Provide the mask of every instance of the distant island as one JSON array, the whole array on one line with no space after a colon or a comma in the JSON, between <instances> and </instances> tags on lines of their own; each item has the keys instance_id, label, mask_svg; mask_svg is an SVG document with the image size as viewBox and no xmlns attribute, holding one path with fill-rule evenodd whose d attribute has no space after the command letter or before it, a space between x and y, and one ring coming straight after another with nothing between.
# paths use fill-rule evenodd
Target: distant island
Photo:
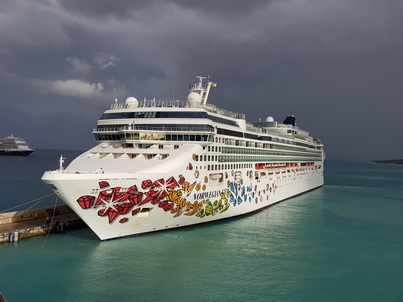
<instances>
[{"instance_id":1,"label":"distant island","mask_svg":"<svg viewBox=\"0 0 403 302\"><path fill-rule=\"evenodd\" d=\"M377 163L381 163L396 164L402 164L403 166L403 159L393 159L391 160L372 160L371 162Z\"/></svg>"}]
</instances>

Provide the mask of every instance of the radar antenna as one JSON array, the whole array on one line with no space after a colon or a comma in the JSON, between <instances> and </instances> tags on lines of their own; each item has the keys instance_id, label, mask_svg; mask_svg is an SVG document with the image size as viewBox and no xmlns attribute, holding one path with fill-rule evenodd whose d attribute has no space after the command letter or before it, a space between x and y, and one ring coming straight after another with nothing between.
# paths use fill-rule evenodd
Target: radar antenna
<instances>
[{"instance_id":1,"label":"radar antenna","mask_svg":"<svg viewBox=\"0 0 403 302\"><path fill-rule=\"evenodd\" d=\"M200 103L204 105L207 103L207 102L211 87L216 87L217 84L209 81L210 76L206 77L200 76L196 76L196 77L199 81L199 82L195 84L190 86L190 90L189 90L191 93L194 92L200 95ZM206 85L203 85L203 81L207 79L208 81Z\"/></svg>"}]
</instances>

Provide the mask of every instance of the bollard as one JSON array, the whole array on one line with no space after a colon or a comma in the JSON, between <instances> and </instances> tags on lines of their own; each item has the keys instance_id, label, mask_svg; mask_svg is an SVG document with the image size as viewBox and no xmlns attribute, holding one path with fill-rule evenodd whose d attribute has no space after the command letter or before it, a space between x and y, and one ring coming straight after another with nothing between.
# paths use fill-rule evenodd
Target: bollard
<instances>
[{"instance_id":1,"label":"bollard","mask_svg":"<svg viewBox=\"0 0 403 302\"><path fill-rule=\"evenodd\" d=\"M21 233L19 232L12 232L9 237L9 242L18 242L21 238Z\"/></svg>"},{"instance_id":2,"label":"bollard","mask_svg":"<svg viewBox=\"0 0 403 302\"><path fill-rule=\"evenodd\" d=\"M56 232L63 232L64 230L64 223L57 223L56 228Z\"/></svg>"}]
</instances>

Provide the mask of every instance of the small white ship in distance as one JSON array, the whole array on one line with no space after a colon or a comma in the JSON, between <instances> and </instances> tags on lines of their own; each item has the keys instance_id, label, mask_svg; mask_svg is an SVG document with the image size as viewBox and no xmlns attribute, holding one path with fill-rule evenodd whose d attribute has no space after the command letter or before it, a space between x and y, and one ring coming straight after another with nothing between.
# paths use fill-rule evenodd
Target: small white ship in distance
<instances>
[{"instance_id":1,"label":"small white ship in distance","mask_svg":"<svg viewBox=\"0 0 403 302\"><path fill-rule=\"evenodd\" d=\"M5 138L1 139L0 140L0 155L6 155L23 156L27 156L32 153L35 149L30 148L25 140L21 138L16 137L11 134L11 135Z\"/></svg>"},{"instance_id":2,"label":"small white ship in distance","mask_svg":"<svg viewBox=\"0 0 403 302\"><path fill-rule=\"evenodd\" d=\"M288 116L282 124L269 117L265 121L247 122L244 115L231 112L207 103L210 89L217 85L198 75L198 83L191 86L186 101L158 101L154 99L139 101L131 96L123 103L115 102L100 118L93 133L98 144L75 159L64 169L61 161L59 170L45 172L41 178L90 227L101 240L130 236L209 222L254 212L289 198L317 188L323 185L324 151L322 143L297 127L293 116Z\"/></svg>"}]
</instances>

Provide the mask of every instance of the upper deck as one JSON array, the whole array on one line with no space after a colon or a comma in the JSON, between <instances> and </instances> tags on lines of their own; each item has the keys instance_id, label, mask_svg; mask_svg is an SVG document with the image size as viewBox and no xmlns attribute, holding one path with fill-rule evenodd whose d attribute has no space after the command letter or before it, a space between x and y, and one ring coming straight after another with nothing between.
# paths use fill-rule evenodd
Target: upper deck
<instances>
[{"instance_id":1,"label":"upper deck","mask_svg":"<svg viewBox=\"0 0 403 302\"><path fill-rule=\"evenodd\" d=\"M160 143L173 141L177 142L196 141L204 144L214 142L215 135L223 135L235 141L230 144L236 144L235 140L246 139L257 141L270 141L288 144L322 147L320 141L311 137L308 132L300 129L294 124L278 123L270 118L270 122L247 122L244 114L232 112L207 103L210 88L217 85L211 82L203 84L204 77L198 77L200 82L190 87L189 94L186 101L146 99L139 101L133 97L127 98L125 102L115 101L99 120L97 128L92 131L98 142L108 142L115 143L119 141L123 143L149 143L156 140Z\"/></svg>"},{"instance_id":2,"label":"upper deck","mask_svg":"<svg viewBox=\"0 0 403 302\"><path fill-rule=\"evenodd\" d=\"M187 101L173 100L166 100L144 99L143 101L139 101L135 107L129 103L130 104L116 102L111 105L110 109L105 112L121 112L130 111L128 112L148 110L150 111L155 110L160 110L163 108L167 111L172 111L178 109L186 108L186 110L192 108L196 108L204 110L208 112L223 116L232 118L237 119L245 120L246 118L244 114L236 113L218 107L212 104L203 104L191 103Z\"/></svg>"}]
</instances>

